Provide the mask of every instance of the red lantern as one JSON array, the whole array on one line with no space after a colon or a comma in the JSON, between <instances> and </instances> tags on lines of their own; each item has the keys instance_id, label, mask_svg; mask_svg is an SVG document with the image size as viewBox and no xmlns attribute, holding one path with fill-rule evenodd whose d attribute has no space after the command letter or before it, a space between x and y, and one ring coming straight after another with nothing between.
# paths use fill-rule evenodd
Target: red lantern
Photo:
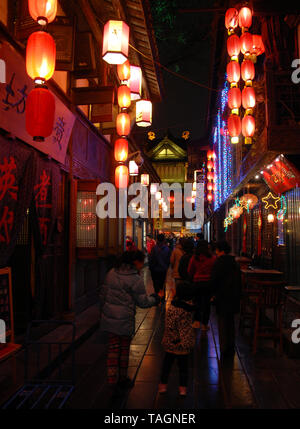
<instances>
[{"instance_id":1,"label":"red lantern","mask_svg":"<svg viewBox=\"0 0 300 429\"><path fill-rule=\"evenodd\" d=\"M208 172L207 175L207 180L212 181L214 180L214 173L212 172Z\"/></svg>"},{"instance_id":2,"label":"red lantern","mask_svg":"<svg viewBox=\"0 0 300 429\"><path fill-rule=\"evenodd\" d=\"M253 48L253 37L251 33L247 32L243 33L240 38L241 46L241 51L246 57L250 56L251 53Z\"/></svg>"},{"instance_id":3,"label":"red lantern","mask_svg":"<svg viewBox=\"0 0 300 429\"><path fill-rule=\"evenodd\" d=\"M41 25L45 25L51 23L55 19L57 11L57 0L29 0L28 3L29 12L32 18L36 21Z\"/></svg>"},{"instance_id":4,"label":"red lantern","mask_svg":"<svg viewBox=\"0 0 300 429\"><path fill-rule=\"evenodd\" d=\"M249 110L249 108L252 112L252 110L255 106L256 102L255 91L252 87L244 87L243 91L242 92L242 104L244 109ZM251 112L246 112L249 113Z\"/></svg>"},{"instance_id":5,"label":"red lantern","mask_svg":"<svg viewBox=\"0 0 300 429\"><path fill-rule=\"evenodd\" d=\"M141 100L136 102L136 124L139 126L146 127L151 125L152 123L152 102L149 100Z\"/></svg>"},{"instance_id":6,"label":"red lantern","mask_svg":"<svg viewBox=\"0 0 300 429\"><path fill-rule=\"evenodd\" d=\"M208 161L207 164L207 169L210 170L214 168L214 163L212 161Z\"/></svg>"},{"instance_id":7,"label":"red lantern","mask_svg":"<svg viewBox=\"0 0 300 429\"><path fill-rule=\"evenodd\" d=\"M128 81L130 78L130 63L128 60L123 63L124 64L118 64L117 66L117 70L118 76L121 82L122 81Z\"/></svg>"},{"instance_id":8,"label":"red lantern","mask_svg":"<svg viewBox=\"0 0 300 429\"><path fill-rule=\"evenodd\" d=\"M231 60L239 61L238 60L238 54L239 56L241 46L240 45L240 40L238 36L234 34L227 38L227 50L228 54L231 58Z\"/></svg>"},{"instance_id":9,"label":"red lantern","mask_svg":"<svg viewBox=\"0 0 300 429\"><path fill-rule=\"evenodd\" d=\"M149 184L149 174L141 174L141 184L144 186L148 186Z\"/></svg>"},{"instance_id":10,"label":"red lantern","mask_svg":"<svg viewBox=\"0 0 300 429\"><path fill-rule=\"evenodd\" d=\"M240 66L238 62L234 61L230 61L227 65L227 79L231 84L231 86L236 86L240 79Z\"/></svg>"},{"instance_id":11,"label":"red lantern","mask_svg":"<svg viewBox=\"0 0 300 429\"><path fill-rule=\"evenodd\" d=\"M230 33L234 32L234 29L237 28L238 24L238 20L239 14L237 9L233 8L229 8L226 12L225 17L225 26L228 30L228 33Z\"/></svg>"},{"instance_id":12,"label":"red lantern","mask_svg":"<svg viewBox=\"0 0 300 429\"><path fill-rule=\"evenodd\" d=\"M253 33L253 45L252 49L251 54L256 56L260 55L265 52L265 50L261 35L254 35Z\"/></svg>"},{"instance_id":13,"label":"red lantern","mask_svg":"<svg viewBox=\"0 0 300 429\"><path fill-rule=\"evenodd\" d=\"M34 88L30 93L27 98L26 103L26 129L28 133L32 136L35 141L42 142L47 137L51 135L53 130L55 110L55 99L52 93L48 89L42 88Z\"/></svg>"},{"instance_id":14,"label":"red lantern","mask_svg":"<svg viewBox=\"0 0 300 429\"><path fill-rule=\"evenodd\" d=\"M116 124L117 134L121 136L125 136L129 135L130 131L130 118L129 114L125 113L119 113L116 120Z\"/></svg>"},{"instance_id":15,"label":"red lantern","mask_svg":"<svg viewBox=\"0 0 300 429\"><path fill-rule=\"evenodd\" d=\"M127 160L128 154L128 143L127 139L123 138L120 138L115 141L114 153L115 159L118 162L124 162Z\"/></svg>"},{"instance_id":16,"label":"red lantern","mask_svg":"<svg viewBox=\"0 0 300 429\"><path fill-rule=\"evenodd\" d=\"M213 189L213 183L211 182L210 181L207 185L207 189L208 191L212 191Z\"/></svg>"},{"instance_id":17,"label":"red lantern","mask_svg":"<svg viewBox=\"0 0 300 429\"><path fill-rule=\"evenodd\" d=\"M241 132L241 121L239 116L234 114L231 114L228 119L228 128L229 134L231 137L231 141L234 145L235 144L239 142L239 136Z\"/></svg>"},{"instance_id":18,"label":"red lantern","mask_svg":"<svg viewBox=\"0 0 300 429\"><path fill-rule=\"evenodd\" d=\"M213 158L213 152L214 151L210 150L208 151L207 152L207 159L209 160Z\"/></svg>"},{"instance_id":19,"label":"red lantern","mask_svg":"<svg viewBox=\"0 0 300 429\"><path fill-rule=\"evenodd\" d=\"M213 198L213 194L210 192L207 193L207 198L208 202L212 202Z\"/></svg>"},{"instance_id":20,"label":"red lantern","mask_svg":"<svg viewBox=\"0 0 300 429\"><path fill-rule=\"evenodd\" d=\"M246 115L242 120L242 133L245 138L245 144L251 144L252 142L252 138L254 134L255 130L255 121L254 117L250 115Z\"/></svg>"},{"instance_id":21,"label":"red lantern","mask_svg":"<svg viewBox=\"0 0 300 429\"><path fill-rule=\"evenodd\" d=\"M129 108L131 104L131 95L129 87L126 85L121 85L118 89L118 103L120 108Z\"/></svg>"},{"instance_id":22,"label":"red lantern","mask_svg":"<svg viewBox=\"0 0 300 429\"><path fill-rule=\"evenodd\" d=\"M130 176L137 176L139 173L139 168L135 161L134 160L130 160L132 161L129 161L129 172Z\"/></svg>"},{"instance_id":23,"label":"red lantern","mask_svg":"<svg viewBox=\"0 0 300 429\"><path fill-rule=\"evenodd\" d=\"M242 62L241 67L241 73L242 79L247 83L245 84L251 86L252 84L252 80L254 79L255 75L255 68L254 64L251 60L247 59L246 59Z\"/></svg>"},{"instance_id":24,"label":"red lantern","mask_svg":"<svg viewBox=\"0 0 300 429\"><path fill-rule=\"evenodd\" d=\"M142 72L140 67L131 65L130 68L130 74L129 85L131 93L131 99L134 100L138 100L141 98L142 82Z\"/></svg>"},{"instance_id":25,"label":"red lantern","mask_svg":"<svg viewBox=\"0 0 300 429\"><path fill-rule=\"evenodd\" d=\"M121 21L110 20L104 25L103 38L103 47L102 54L103 60L111 64L122 64L126 61L128 56L129 40L129 27L125 22Z\"/></svg>"},{"instance_id":26,"label":"red lantern","mask_svg":"<svg viewBox=\"0 0 300 429\"><path fill-rule=\"evenodd\" d=\"M116 187L120 189L120 188L123 189L128 187L128 178L129 180L128 170L127 166L121 165L117 167L115 171L115 183Z\"/></svg>"},{"instance_id":27,"label":"red lantern","mask_svg":"<svg viewBox=\"0 0 300 429\"><path fill-rule=\"evenodd\" d=\"M29 38L27 43L26 54L26 69L29 76L37 83L43 83L48 80L52 77L55 70L56 54L56 48L54 40L50 34L43 31L39 31L31 34Z\"/></svg>"},{"instance_id":28,"label":"red lantern","mask_svg":"<svg viewBox=\"0 0 300 429\"><path fill-rule=\"evenodd\" d=\"M243 29L247 29L251 27L252 23L252 13L251 9L247 7L244 7L240 9L239 14L239 26Z\"/></svg>"},{"instance_id":29,"label":"red lantern","mask_svg":"<svg viewBox=\"0 0 300 429\"><path fill-rule=\"evenodd\" d=\"M231 112L237 114L239 113L239 109L241 105L242 98L240 89L238 88L230 88L228 92L228 104L229 108L233 111Z\"/></svg>"}]
</instances>

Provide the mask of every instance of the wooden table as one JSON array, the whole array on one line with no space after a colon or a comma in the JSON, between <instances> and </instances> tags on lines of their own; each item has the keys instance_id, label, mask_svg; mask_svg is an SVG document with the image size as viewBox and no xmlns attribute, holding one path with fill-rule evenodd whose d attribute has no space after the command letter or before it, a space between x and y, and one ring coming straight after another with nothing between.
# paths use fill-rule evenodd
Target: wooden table
<instances>
[{"instance_id":1,"label":"wooden table","mask_svg":"<svg viewBox=\"0 0 300 429\"><path fill-rule=\"evenodd\" d=\"M246 275L251 274L259 276L270 275L283 275L283 272L277 271L279 270L267 269L258 269L260 268L251 269L247 268L249 269L241 269L241 272Z\"/></svg>"}]
</instances>

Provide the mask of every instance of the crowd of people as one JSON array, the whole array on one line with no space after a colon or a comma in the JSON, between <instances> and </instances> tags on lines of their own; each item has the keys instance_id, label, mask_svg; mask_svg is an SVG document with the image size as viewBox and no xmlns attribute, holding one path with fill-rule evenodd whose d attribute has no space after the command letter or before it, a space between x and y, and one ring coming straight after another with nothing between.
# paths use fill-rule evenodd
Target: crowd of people
<instances>
[{"instance_id":1,"label":"crowd of people","mask_svg":"<svg viewBox=\"0 0 300 429\"><path fill-rule=\"evenodd\" d=\"M170 267L174 282L174 296L166 311L164 331L162 342L165 352L161 373L161 378L158 390L160 394L167 391L168 378L174 362L178 363L180 380L179 393L182 397L187 394L189 357L195 346L197 330L201 329L204 334L209 330L211 304L215 304L218 321L221 363L233 357L235 352L235 314L239 312L241 287L241 275L239 266L234 257L230 255L231 249L228 243L224 241L210 245L200 232L195 238L182 237L177 240L173 234L168 239L161 233L154 240L151 236L147 236L146 252L137 249L132 239L126 237L126 250L115 267L109 271L101 291L101 329L108 333L107 380L109 385L128 388L132 387L134 382L127 377L130 343L135 330L135 319L136 307L147 308L160 305L164 310L166 276ZM153 294L147 295L143 278L140 274L145 262L147 256L154 290Z\"/></svg>"}]
</instances>

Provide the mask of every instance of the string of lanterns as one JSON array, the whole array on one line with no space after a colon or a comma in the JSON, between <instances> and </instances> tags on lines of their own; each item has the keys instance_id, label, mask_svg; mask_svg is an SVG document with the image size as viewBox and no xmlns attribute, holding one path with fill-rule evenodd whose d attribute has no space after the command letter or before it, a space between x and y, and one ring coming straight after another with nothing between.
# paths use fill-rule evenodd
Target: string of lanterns
<instances>
[{"instance_id":1,"label":"string of lanterns","mask_svg":"<svg viewBox=\"0 0 300 429\"><path fill-rule=\"evenodd\" d=\"M215 161L216 159L216 155L214 151L210 150L207 153L207 183L206 185L207 189L207 193L206 197L209 204L210 203L212 202L214 198L214 193L216 189L216 173L215 175L216 167Z\"/></svg>"},{"instance_id":2,"label":"string of lanterns","mask_svg":"<svg viewBox=\"0 0 300 429\"><path fill-rule=\"evenodd\" d=\"M241 132L245 139L245 144L252 144L252 139L255 132L255 121L253 112L256 102L255 92L252 83L255 77L255 68L254 64L258 55L262 54L264 50L262 39L260 35L253 35L248 31L252 24L252 10L248 7L242 7L239 11L235 8L229 8L225 15L225 26L228 30L227 49L230 61L227 65L227 79L230 84L230 88L228 94L228 105L231 112L228 118L228 128L232 143L235 144L239 143L239 137ZM241 76L244 82L244 86L242 92L239 86ZM241 121L240 115L240 111L241 105L245 112L244 116ZM242 53L244 56L241 66L239 63L239 54ZM242 35L239 37L235 32L240 26Z\"/></svg>"},{"instance_id":3,"label":"string of lanterns","mask_svg":"<svg viewBox=\"0 0 300 429\"><path fill-rule=\"evenodd\" d=\"M46 25L55 19L57 11L57 0L28 0L28 6L30 15L37 23L43 27L41 31L36 31L29 36L26 49L26 70L28 75L34 80L35 88L30 93L27 98L26 111L26 130L32 136L35 141L42 142L47 137L51 135L53 129L55 110L55 99L53 95L47 88L46 83L52 77L55 70L56 58L56 46L53 38L45 29Z\"/></svg>"}]
</instances>

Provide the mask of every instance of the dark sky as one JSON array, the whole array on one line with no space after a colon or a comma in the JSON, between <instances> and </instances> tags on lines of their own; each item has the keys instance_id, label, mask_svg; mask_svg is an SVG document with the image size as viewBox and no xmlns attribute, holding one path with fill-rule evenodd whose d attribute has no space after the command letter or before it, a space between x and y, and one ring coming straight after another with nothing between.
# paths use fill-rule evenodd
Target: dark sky
<instances>
[{"instance_id":1,"label":"dark sky","mask_svg":"<svg viewBox=\"0 0 300 429\"><path fill-rule=\"evenodd\" d=\"M179 9L200 8L213 8L214 1L210 0L149 0L152 8L152 16L161 63L173 71L193 80L209 86L211 34L211 23L213 14L208 12L194 13L181 13ZM153 104L153 125L147 131L151 130L155 131L157 136L163 136L168 128L176 137L180 137L183 131L190 130L192 140L205 135L205 121L207 105L208 90L195 85L177 77L163 70L163 80L165 91L162 102Z\"/></svg>"}]
</instances>

